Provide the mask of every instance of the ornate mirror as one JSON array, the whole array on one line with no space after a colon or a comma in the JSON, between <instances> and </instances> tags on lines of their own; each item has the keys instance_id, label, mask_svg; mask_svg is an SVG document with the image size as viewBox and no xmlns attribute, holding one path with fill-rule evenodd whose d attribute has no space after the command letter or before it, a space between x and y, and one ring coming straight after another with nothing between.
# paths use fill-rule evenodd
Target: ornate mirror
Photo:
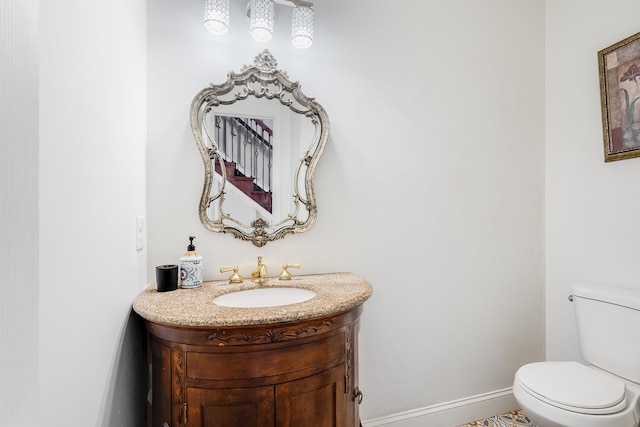
<instances>
[{"instance_id":1,"label":"ornate mirror","mask_svg":"<svg viewBox=\"0 0 640 427\"><path fill-rule=\"evenodd\" d=\"M203 190L199 206L199 216L203 226L212 231L232 234L237 238L252 241L255 246L264 246L267 242L282 238L287 234L307 231L316 221L317 209L313 183L314 171L329 136L329 121L326 112L315 100L304 95L298 82L292 82L284 71L276 69L278 63L267 49L255 58L253 65L243 67L239 73L229 72L227 81L221 84L212 84L198 93L192 101L190 115L191 128L203 160L205 173Z\"/></svg>"}]
</instances>

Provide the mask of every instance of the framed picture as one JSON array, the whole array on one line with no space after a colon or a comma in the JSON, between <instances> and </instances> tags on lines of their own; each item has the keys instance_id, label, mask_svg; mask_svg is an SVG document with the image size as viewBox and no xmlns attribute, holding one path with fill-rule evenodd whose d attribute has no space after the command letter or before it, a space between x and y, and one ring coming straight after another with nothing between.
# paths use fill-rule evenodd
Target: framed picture
<instances>
[{"instance_id":1,"label":"framed picture","mask_svg":"<svg viewBox=\"0 0 640 427\"><path fill-rule=\"evenodd\" d=\"M605 162L620 160L640 156L640 32L598 52L600 88L604 141L604 158Z\"/></svg>"}]
</instances>

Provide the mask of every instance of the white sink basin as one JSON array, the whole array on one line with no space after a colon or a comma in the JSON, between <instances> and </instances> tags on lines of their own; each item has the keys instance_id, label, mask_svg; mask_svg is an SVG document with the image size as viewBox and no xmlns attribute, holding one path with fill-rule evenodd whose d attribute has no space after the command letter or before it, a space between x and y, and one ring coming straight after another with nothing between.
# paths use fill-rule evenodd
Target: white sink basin
<instances>
[{"instance_id":1,"label":"white sink basin","mask_svg":"<svg viewBox=\"0 0 640 427\"><path fill-rule=\"evenodd\" d=\"M219 296L213 299L214 303L221 306L241 308L273 307L297 303L306 301L316 296L316 293L310 290L298 288L278 287L271 287L267 288L259 288L229 293Z\"/></svg>"}]
</instances>

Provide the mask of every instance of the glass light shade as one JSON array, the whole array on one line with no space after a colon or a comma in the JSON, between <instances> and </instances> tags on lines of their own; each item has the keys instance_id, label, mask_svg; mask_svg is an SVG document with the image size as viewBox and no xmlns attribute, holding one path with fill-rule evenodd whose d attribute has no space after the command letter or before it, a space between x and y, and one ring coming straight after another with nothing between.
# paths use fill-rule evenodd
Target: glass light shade
<instances>
[{"instance_id":1,"label":"glass light shade","mask_svg":"<svg viewBox=\"0 0 640 427\"><path fill-rule=\"evenodd\" d=\"M272 0L251 0L250 3L249 22L250 28L250 32L253 38L258 41L267 41L271 39L273 35L273 29L275 18L275 7Z\"/></svg>"},{"instance_id":2,"label":"glass light shade","mask_svg":"<svg viewBox=\"0 0 640 427\"><path fill-rule=\"evenodd\" d=\"M291 41L296 48L309 48L313 42L313 32L314 12L312 8L307 6L297 6L293 9Z\"/></svg>"},{"instance_id":3,"label":"glass light shade","mask_svg":"<svg viewBox=\"0 0 640 427\"><path fill-rule=\"evenodd\" d=\"M214 34L221 35L227 33L229 29L230 18L229 11L229 0L205 0L204 21L204 25L207 30Z\"/></svg>"}]
</instances>

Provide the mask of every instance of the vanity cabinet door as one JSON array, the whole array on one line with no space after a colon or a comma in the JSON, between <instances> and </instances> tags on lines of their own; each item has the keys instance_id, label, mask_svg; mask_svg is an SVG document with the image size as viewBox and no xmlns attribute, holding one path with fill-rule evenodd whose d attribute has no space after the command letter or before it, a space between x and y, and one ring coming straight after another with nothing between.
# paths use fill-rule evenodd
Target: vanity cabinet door
<instances>
[{"instance_id":1,"label":"vanity cabinet door","mask_svg":"<svg viewBox=\"0 0 640 427\"><path fill-rule=\"evenodd\" d=\"M274 427L274 386L265 386L264 387L231 389L208 389L187 387L186 394L188 409L187 426L195 427Z\"/></svg>"},{"instance_id":2,"label":"vanity cabinet door","mask_svg":"<svg viewBox=\"0 0 640 427\"><path fill-rule=\"evenodd\" d=\"M276 385L276 427L347 427L347 396L345 392L345 363L334 368L316 375L298 380Z\"/></svg>"}]
</instances>

